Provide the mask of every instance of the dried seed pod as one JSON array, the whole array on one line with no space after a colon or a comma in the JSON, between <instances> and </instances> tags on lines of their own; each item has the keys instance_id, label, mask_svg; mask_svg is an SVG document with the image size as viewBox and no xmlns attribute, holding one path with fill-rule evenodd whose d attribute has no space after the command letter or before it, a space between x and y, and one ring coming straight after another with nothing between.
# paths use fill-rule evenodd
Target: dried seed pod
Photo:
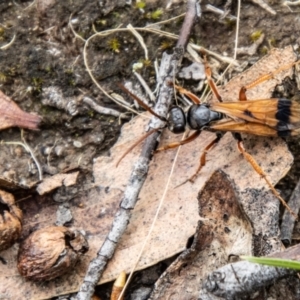
<instances>
[{"instance_id":1,"label":"dried seed pod","mask_svg":"<svg viewBox=\"0 0 300 300\"><path fill-rule=\"evenodd\" d=\"M78 230L74 230L61 226L57 227L53 226L35 231L21 244L18 255L18 270L21 275L28 279L39 281L42 280L50 280L62 275L73 268L80 257L82 255L88 250L88 244L85 238Z\"/></svg>"},{"instance_id":2,"label":"dried seed pod","mask_svg":"<svg viewBox=\"0 0 300 300\"><path fill-rule=\"evenodd\" d=\"M19 237L21 232L22 226L21 222L22 218L22 211L15 205L15 201L13 195L4 191L0 190L0 251L4 250L12 246Z\"/></svg>"},{"instance_id":3,"label":"dried seed pod","mask_svg":"<svg viewBox=\"0 0 300 300\"><path fill-rule=\"evenodd\" d=\"M28 113L20 109L18 105L2 92L0 90L0 130L8 128L17 126L22 128L26 128L36 130L41 120L41 117L37 115Z\"/></svg>"}]
</instances>

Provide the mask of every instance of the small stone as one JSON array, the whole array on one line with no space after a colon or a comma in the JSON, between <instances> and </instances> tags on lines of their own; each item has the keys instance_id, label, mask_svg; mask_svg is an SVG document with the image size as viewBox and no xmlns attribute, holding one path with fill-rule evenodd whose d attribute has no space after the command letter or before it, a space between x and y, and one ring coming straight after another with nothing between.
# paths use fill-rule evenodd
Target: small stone
<instances>
[{"instance_id":1,"label":"small stone","mask_svg":"<svg viewBox=\"0 0 300 300\"><path fill-rule=\"evenodd\" d=\"M56 213L56 217L57 221L56 220L56 225L60 226L61 225L65 225L67 223L71 222L73 218L71 211L68 206L69 205L64 204L63 205L59 205L58 209Z\"/></svg>"},{"instance_id":2,"label":"small stone","mask_svg":"<svg viewBox=\"0 0 300 300\"><path fill-rule=\"evenodd\" d=\"M206 78L204 65L201 63L195 62L193 63L187 67L182 68L178 75L180 78L198 80L203 80Z\"/></svg>"},{"instance_id":3,"label":"small stone","mask_svg":"<svg viewBox=\"0 0 300 300\"><path fill-rule=\"evenodd\" d=\"M79 148L83 147L82 146L82 143L79 141L73 141L73 143L74 147Z\"/></svg>"},{"instance_id":4,"label":"small stone","mask_svg":"<svg viewBox=\"0 0 300 300\"><path fill-rule=\"evenodd\" d=\"M65 148L64 146L59 145L55 147L54 150L55 154L60 157L61 156L63 156Z\"/></svg>"}]
</instances>

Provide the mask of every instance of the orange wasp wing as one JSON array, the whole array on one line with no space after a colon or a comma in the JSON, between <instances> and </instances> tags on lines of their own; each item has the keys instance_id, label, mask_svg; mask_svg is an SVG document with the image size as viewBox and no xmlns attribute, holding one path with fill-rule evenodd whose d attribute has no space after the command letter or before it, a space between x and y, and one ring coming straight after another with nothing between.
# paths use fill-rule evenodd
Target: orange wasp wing
<instances>
[{"instance_id":1,"label":"orange wasp wing","mask_svg":"<svg viewBox=\"0 0 300 300\"><path fill-rule=\"evenodd\" d=\"M210 105L210 109L224 114L232 120L222 120L209 127L216 130L227 131L243 132L256 135L269 136L284 136L300 134L300 104L299 102L286 99L275 99L250 100L246 101L217 103Z\"/></svg>"},{"instance_id":2,"label":"orange wasp wing","mask_svg":"<svg viewBox=\"0 0 300 300\"><path fill-rule=\"evenodd\" d=\"M223 120L219 122L218 122L211 126L209 128L218 131L225 131L234 132L247 133L260 136L277 136L279 135L277 130L266 125L256 123L248 122L239 122L231 120Z\"/></svg>"}]
</instances>

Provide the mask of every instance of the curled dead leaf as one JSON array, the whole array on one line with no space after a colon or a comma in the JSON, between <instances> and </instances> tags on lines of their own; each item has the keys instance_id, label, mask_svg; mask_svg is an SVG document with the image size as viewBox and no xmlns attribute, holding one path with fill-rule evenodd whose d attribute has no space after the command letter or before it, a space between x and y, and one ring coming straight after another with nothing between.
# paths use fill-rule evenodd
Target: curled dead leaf
<instances>
[{"instance_id":1,"label":"curled dead leaf","mask_svg":"<svg viewBox=\"0 0 300 300\"><path fill-rule=\"evenodd\" d=\"M18 255L18 269L21 275L28 279L37 281L42 280L51 280L68 272L74 267L81 255L88 251L88 244L84 236L77 230L73 230L62 226L58 227L53 226L35 231L24 241L20 247Z\"/></svg>"},{"instance_id":2,"label":"curled dead leaf","mask_svg":"<svg viewBox=\"0 0 300 300\"><path fill-rule=\"evenodd\" d=\"M0 223L0 251L4 250L12 246L19 237L21 232L22 226L21 222L22 218L22 211L15 205L15 201L13 195L4 191L0 190L0 216L1 214Z\"/></svg>"},{"instance_id":3,"label":"curled dead leaf","mask_svg":"<svg viewBox=\"0 0 300 300\"><path fill-rule=\"evenodd\" d=\"M41 117L37 115L25 112L19 108L20 107L1 91L0 92L0 130L6 129L12 127L18 127L36 130L41 120Z\"/></svg>"}]
</instances>

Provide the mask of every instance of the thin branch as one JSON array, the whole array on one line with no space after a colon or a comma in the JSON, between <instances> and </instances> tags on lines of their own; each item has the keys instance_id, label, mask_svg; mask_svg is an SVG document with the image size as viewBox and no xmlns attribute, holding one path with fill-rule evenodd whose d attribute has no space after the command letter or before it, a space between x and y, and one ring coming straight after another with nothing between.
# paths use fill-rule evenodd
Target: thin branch
<instances>
[{"instance_id":1,"label":"thin branch","mask_svg":"<svg viewBox=\"0 0 300 300\"><path fill-rule=\"evenodd\" d=\"M149 59L148 56L148 49L145 43L143 38L135 29L131 24L128 24L127 27L130 31L136 38L140 44L141 46L144 50L145 59L147 60Z\"/></svg>"},{"instance_id":2,"label":"thin branch","mask_svg":"<svg viewBox=\"0 0 300 300\"><path fill-rule=\"evenodd\" d=\"M144 79L138 72L134 71L133 73L143 87L145 91L153 104L154 100L155 102L155 96L153 92L151 90L147 83Z\"/></svg>"},{"instance_id":3,"label":"thin branch","mask_svg":"<svg viewBox=\"0 0 300 300\"><path fill-rule=\"evenodd\" d=\"M91 261L83 282L77 295L77 300L85 300L90 299L99 280L108 262L112 257L119 241L127 227L131 216L131 212L137 202L137 198L147 174L149 161L155 148L159 133L157 131L147 138L144 144L139 158L133 169L127 186L120 204L120 207L113 222L111 230L97 254L97 257ZM177 71L178 66L182 60L192 27L196 18L196 0L189 0L187 6L187 12L179 38L176 46L173 55L168 55L164 53L162 60L168 61L167 68L164 69L163 81L160 90L157 103L155 109L160 116L166 116L172 100L173 92L173 88L169 83L174 77ZM157 118L152 118L148 127L156 128L157 122L162 124L162 120L154 120Z\"/></svg>"},{"instance_id":4,"label":"thin branch","mask_svg":"<svg viewBox=\"0 0 300 300\"><path fill-rule=\"evenodd\" d=\"M115 117L119 117L125 119L127 118L128 120L128 116L113 109L105 107L99 105L89 97L85 96L86 97L83 97L82 101L90 107L97 112L101 114L114 116Z\"/></svg>"},{"instance_id":5,"label":"thin branch","mask_svg":"<svg viewBox=\"0 0 300 300\"><path fill-rule=\"evenodd\" d=\"M199 299L206 300L220 299L219 297L230 299L241 299L241 297L254 292L260 288L268 285L279 279L295 273L295 271L288 269L272 267L257 264L246 261L242 261L235 263L226 265L211 273L207 278L199 294Z\"/></svg>"},{"instance_id":6,"label":"thin branch","mask_svg":"<svg viewBox=\"0 0 300 300\"><path fill-rule=\"evenodd\" d=\"M234 58L236 61L237 55L238 42L239 34L240 18L241 1L242 0L238 0L238 9L237 14L236 31L235 41L234 54Z\"/></svg>"},{"instance_id":7,"label":"thin branch","mask_svg":"<svg viewBox=\"0 0 300 300\"><path fill-rule=\"evenodd\" d=\"M265 2L262 0L250 0L254 3L257 4L268 12L273 15L276 15L277 14L276 11Z\"/></svg>"},{"instance_id":8,"label":"thin branch","mask_svg":"<svg viewBox=\"0 0 300 300\"><path fill-rule=\"evenodd\" d=\"M222 15L220 16L224 15L224 11L210 4L206 4L208 5L205 5L205 7L207 10L217 14ZM232 21L236 21L237 17L236 17L232 15L228 15L225 17Z\"/></svg>"}]
</instances>

